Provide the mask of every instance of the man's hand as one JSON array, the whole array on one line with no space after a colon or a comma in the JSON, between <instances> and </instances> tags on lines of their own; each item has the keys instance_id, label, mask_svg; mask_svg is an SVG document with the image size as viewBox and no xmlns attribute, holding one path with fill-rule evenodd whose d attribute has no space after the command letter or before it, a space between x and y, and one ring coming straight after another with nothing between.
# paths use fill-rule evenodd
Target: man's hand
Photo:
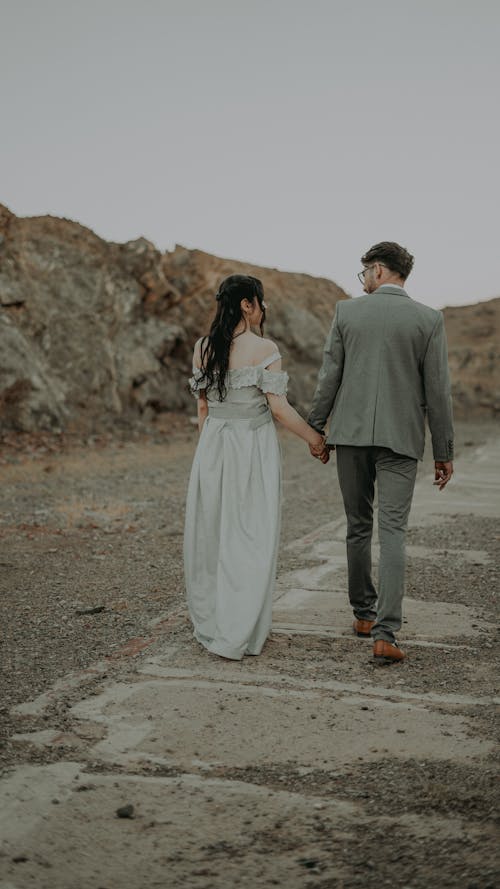
<instances>
[{"instance_id":1,"label":"man's hand","mask_svg":"<svg viewBox=\"0 0 500 889\"><path fill-rule=\"evenodd\" d=\"M435 461L435 480L433 484L439 487L440 492L446 485L451 478L453 473L453 461Z\"/></svg>"}]
</instances>

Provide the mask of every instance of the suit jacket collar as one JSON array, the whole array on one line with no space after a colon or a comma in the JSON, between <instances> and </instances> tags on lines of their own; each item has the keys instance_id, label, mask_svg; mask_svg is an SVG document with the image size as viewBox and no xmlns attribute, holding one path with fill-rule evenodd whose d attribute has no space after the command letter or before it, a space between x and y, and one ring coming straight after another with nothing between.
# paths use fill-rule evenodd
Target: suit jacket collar
<instances>
[{"instance_id":1,"label":"suit jacket collar","mask_svg":"<svg viewBox=\"0 0 500 889\"><path fill-rule=\"evenodd\" d=\"M397 285L387 284L381 286L375 291L373 291L373 294L383 293L394 294L398 294L405 297L410 298L408 293L401 287Z\"/></svg>"}]
</instances>

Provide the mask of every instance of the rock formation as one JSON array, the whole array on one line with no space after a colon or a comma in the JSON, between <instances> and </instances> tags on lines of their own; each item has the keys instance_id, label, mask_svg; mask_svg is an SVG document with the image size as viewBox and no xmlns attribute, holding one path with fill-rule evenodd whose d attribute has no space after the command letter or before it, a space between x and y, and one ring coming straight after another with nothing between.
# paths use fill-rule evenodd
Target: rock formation
<instances>
[{"instance_id":1,"label":"rock formation","mask_svg":"<svg viewBox=\"0 0 500 889\"><path fill-rule=\"evenodd\" d=\"M443 312L447 332L449 353L449 362L453 386L454 411L457 417L498 417L500 413L500 298L490 300L472 305L445 308Z\"/></svg>"},{"instance_id":2,"label":"rock formation","mask_svg":"<svg viewBox=\"0 0 500 889\"><path fill-rule=\"evenodd\" d=\"M230 273L253 273L263 281L270 310L265 334L278 341L291 377L290 399L299 409L306 410L312 394L326 336L338 300L349 296L332 281L248 265L180 247L164 255L143 238L123 244L108 243L74 221L51 217L19 218L0 205L0 428L27 431L42 429L89 430L161 411L193 411L194 403L187 389L193 343L206 328L214 309L214 295L221 280ZM445 310L457 410L491 413L499 409L498 372L498 334L500 299L472 306Z\"/></svg>"}]
</instances>

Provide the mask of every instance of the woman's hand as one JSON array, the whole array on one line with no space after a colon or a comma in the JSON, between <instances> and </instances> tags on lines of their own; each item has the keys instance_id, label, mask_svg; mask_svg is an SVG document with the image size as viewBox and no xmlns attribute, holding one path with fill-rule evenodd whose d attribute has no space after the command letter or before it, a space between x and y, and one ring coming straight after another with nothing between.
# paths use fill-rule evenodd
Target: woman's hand
<instances>
[{"instance_id":1,"label":"woman's hand","mask_svg":"<svg viewBox=\"0 0 500 889\"><path fill-rule=\"evenodd\" d=\"M322 463L325 464L329 461L330 453L329 449L326 445L326 438L318 433L315 443L309 443L309 447L311 455L316 458L321 460Z\"/></svg>"}]
</instances>

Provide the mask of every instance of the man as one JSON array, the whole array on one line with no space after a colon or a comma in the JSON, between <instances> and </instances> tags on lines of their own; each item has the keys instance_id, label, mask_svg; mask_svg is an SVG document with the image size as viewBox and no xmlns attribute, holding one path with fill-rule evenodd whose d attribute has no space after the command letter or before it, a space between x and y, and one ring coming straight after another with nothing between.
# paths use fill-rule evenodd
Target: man
<instances>
[{"instance_id":1,"label":"man","mask_svg":"<svg viewBox=\"0 0 500 889\"><path fill-rule=\"evenodd\" d=\"M328 418L332 414L327 445L336 449L338 476L347 518L347 550L349 597L354 614L353 631L359 636L373 636L373 657L384 662L400 661L406 656L396 643L395 633L401 628L405 564L405 536L419 458L423 458L426 414L431 431L436 485L443 490L453 473L453 426L446 340L442 313L412 300L403 287L415 261L405 248L393 242L382 242L372 247L361 259L364 269L359 274L366 296L338 303L332 327L325 344L323 361L308 423L322 433ZM378 489L378 523L380 550L378 595L371 576L371 545L375 481Z\"/></svg>"}]
</instances>

